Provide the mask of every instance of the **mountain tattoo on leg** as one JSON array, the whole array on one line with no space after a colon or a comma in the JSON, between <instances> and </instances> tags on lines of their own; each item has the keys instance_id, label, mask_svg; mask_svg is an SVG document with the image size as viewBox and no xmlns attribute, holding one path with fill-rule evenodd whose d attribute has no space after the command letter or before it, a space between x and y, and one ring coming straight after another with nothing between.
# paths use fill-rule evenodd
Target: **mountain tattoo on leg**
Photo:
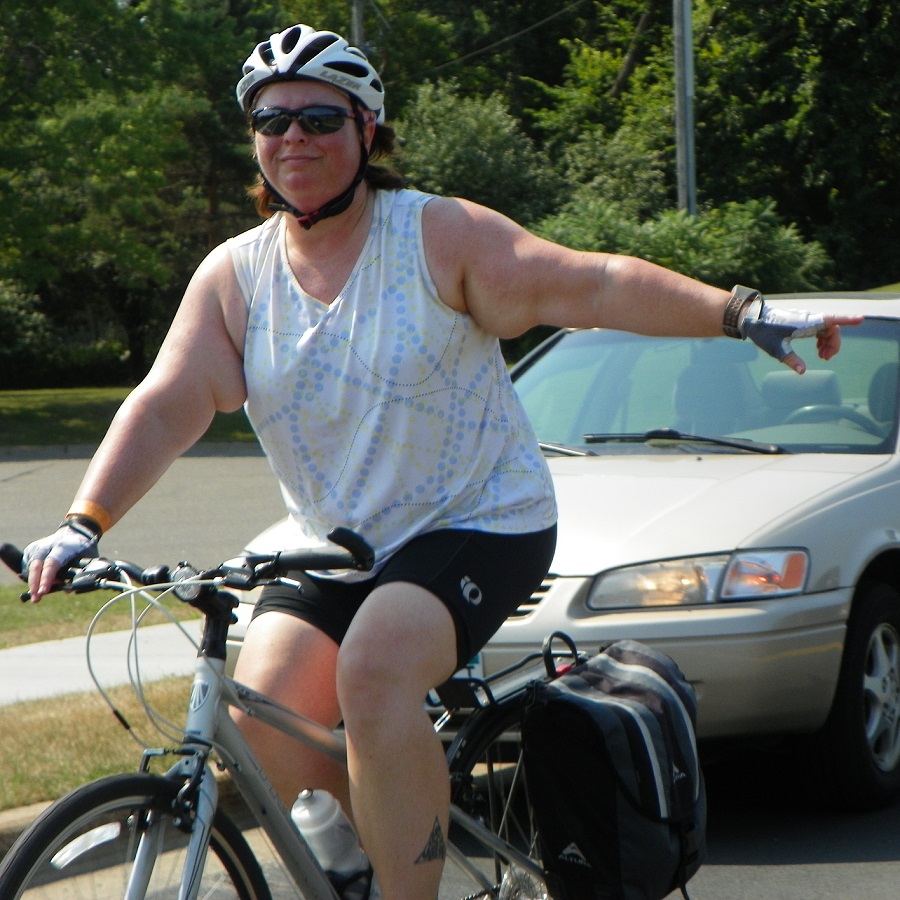
<instances>
[{"instance_id":1,"label":"mountain tattoo on leg","mask_svg":"<svg viewBox=\"0 0 900 900\"><path fill-rule=\"evenodd\" d=\"M422 864L434 861L443 860L446 858L446 846L438 818L436 816L431 833L425 847L415 861L416 865Z\"/></svg>"}]
</instances>

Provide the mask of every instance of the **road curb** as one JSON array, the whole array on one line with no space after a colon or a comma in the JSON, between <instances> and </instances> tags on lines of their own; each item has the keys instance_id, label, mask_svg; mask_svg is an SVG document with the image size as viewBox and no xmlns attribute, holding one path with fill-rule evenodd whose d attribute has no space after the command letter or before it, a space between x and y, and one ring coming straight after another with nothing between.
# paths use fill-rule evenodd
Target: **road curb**
<instances>
[{"instance_id":1,"label":"road curb","mask_svg":"<svg viewBox=\"0 0 900 900\"><path fill-rule=\"evenodd\" d=\"M0 812L0 859L6 854L21 832L26 828L51 804L44 802L20 808L7 810Z\"/></svg>"},{"instance_id":2,"label":"road curb","mask_svg":"<svg viewBox=\"0 0 900 900\"><path fill-rule=\"evenodd\" d=\"M98 445L92 444L65 444L61 445L22 445L0 446L0 461L27 461L77 459L90 460L95 453ZM199 441L185 452L182 456L191 457L260 457L264 455L257 441L217 442L210 442Z\"/></svg>"},{"instance_id":3,"label":"road curb","mask_svg":"<svg viewBox=\"0 0 900 900\"><path fill-rule=\"evenodd\" d=\"M52 801L33 804L23 807L0 811L0 861L4 857L22 832L46 809L51 805ZM236 787L227 775L220 775L216 775L219 786L219 805L226 808L232 818L236 817L242 805L241 799Z\"/></svg>"}]
</instances>

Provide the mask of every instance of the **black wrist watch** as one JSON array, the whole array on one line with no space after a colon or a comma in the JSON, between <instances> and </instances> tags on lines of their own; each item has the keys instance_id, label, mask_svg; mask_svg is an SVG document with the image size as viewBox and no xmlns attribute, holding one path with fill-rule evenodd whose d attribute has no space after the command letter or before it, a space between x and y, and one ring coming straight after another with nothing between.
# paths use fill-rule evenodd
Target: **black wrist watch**
<instances>
[{"instance_id":1,"label":"black wrist watch","mask_svg":"<svg viewBox=\"0 0 900 900\"><path fill-rule=\"evenodd\" d=\"M722 328L725 335L737 339L744 339L739 327L742 315L751 304L762 297L758 290L739 285L735 285L725 307Z\"/></svg>"}]
</instances>

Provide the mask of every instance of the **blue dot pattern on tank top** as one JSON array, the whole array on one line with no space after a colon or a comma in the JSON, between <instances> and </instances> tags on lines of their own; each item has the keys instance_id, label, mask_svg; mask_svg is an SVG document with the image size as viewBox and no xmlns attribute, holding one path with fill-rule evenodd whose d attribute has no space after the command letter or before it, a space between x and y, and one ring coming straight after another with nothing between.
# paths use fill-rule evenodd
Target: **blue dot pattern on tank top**
<instances>
[{"instance_id":1,"label":"blue dot pattern on tank top","mask_svg":"<svg viewBox=\"0 0 900 900\"><path fill-rule=\"evenodd\" d=\"M245 354L248 394L247 413L281 483L286 502L306 535L319 540L335 525L347 525L363 533L383 556L423 529L458 526L513 533L547 527L556 517L547 468L509 381L496 339L482 331L469 317L455 313L440 301L420 257L420 211L427 197L407 191L395 195L379 192L371 237L343 291L328 308L306 295L274 247L268 272L256 273Z\"/></svg>"}]
</instances>

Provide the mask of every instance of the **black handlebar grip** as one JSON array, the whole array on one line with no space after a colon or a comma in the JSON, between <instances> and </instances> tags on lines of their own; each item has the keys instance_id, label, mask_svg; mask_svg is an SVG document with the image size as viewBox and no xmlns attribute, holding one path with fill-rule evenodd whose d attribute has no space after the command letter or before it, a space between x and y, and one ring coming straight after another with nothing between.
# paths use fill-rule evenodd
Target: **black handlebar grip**
<instances>
[{"instance_id":1,"label":"black handlebar grip","mask_svg":"<svg viewBox=\"0 0 900 900\"><path fill-rule=\"evenodd\" d=\"M3 543L0 547L0 560L19 577L23 580L23 565L24 563L22 551L13 545L8 543Z\"/></svg>"},{"instance_id":2,"label":"black handlebar grip","mask_svg":"<svg viewBox=\"0 0 900 900\"><path fill-rule=\"evenodd\" d=\"M347 528L336 528L327 536L336 547L321 547L282 551L278 556L277 567L283 571L341 569L353 569L361 571L369 571L374 564L374 551L366 541L359 535Z\"/></svg>"},{"instance_id":3,"label":"black handlebar grip","mask_svg":"<svg viewBox=\"0 0 900 900\"><path fill-rule=\"evenodd\" d=\"M328 534L328 539L351 552L355 561L355 568L364 571L368 571L372 569L375 559L374 550L361 535L345 527L337 527Z\"/></svg>"},{"instance_id":4,"label":"black handlebar grip","mask_svg":"<svg viewBox=\"0 0 900 900\"><path fill-rule=\"evenodd\" d=\"M281 551L277 556L276 568L279 572L288 573L294 571L311 570L356 569L355 559L350 552L341 548L331 549L327 547L309 548Z\"/></svg>"}]
</instances>

